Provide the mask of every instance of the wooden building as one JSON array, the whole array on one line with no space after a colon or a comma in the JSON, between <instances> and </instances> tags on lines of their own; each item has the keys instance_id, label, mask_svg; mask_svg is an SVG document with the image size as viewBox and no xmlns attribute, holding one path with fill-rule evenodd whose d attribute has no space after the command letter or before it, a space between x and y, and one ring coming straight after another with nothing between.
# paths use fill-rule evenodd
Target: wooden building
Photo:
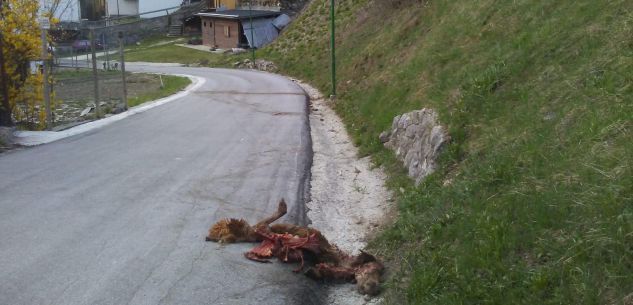
<instances>
[{"instance_id":1,"label":"wooden building","mask_svg":"<svg viewBox=\"0 0 633 305\"><path fill-rule=\"evenodd\" d=\"M232 9L236 9L237 1L238 0L208 0L209 2L209 8L221 8Z\"/></svg>"},{"instance_id":2,"label":"wooden building","mask_svg":"<svg viewBox=\"0 0 633 305\"><path fill-rule=\"evenodd\" d=\"M250 29L251 11L253 21L256 25L264 21L269 21L279 16L281 13L274 11L250 10L225 10L223 11L207 12L196 14L201 17L202 25L202 36L203 44L212 47L224 49L258 47L257 42L249 43L250 37L247 38L245 29Z\"/></svg>"},{"instance_id":3,"label":"wooden building","mask_svg":"<svg viewBox=\"0 0 633 305\"><path fill-rule=\"evenodd\" d=\"M80 19L84 19L94 21L102 20L107 17L132 16L139 14L139 0L79 0L80 15Z\"/></svg>"}]
</instances>

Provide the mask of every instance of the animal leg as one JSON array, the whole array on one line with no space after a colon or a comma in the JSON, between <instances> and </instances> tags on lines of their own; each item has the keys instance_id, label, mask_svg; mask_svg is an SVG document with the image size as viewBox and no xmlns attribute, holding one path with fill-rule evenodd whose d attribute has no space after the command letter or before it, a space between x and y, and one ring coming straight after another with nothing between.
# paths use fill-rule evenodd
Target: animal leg
<instances>
[{"instance_id":1,"label":"animal leg","mask_svg":"<svg viewBox=\"0 0 633 305\"><path fill-rule=\"evenodd\" d=\"M283 197L279 203L277 211L272 215L271 216L264 219L257 223L254 227L257 228L266 228L272 223L282 217L287 213L287 205L284 200Z\"/></svg>"},{"instance_id":2,"label":"animal leg","mask_svg":"<svg viewBox=\"0 0 633 305\"><path fill-rule=\"evenodd\" d=\"M340 266L336 266L329 264L324 263L320 263L313 267L308 269L305 273L306 276L315 280L320 280L340 282L350 282L354 281L355 277L355 269Z\"/></svg>"}]
</instances>

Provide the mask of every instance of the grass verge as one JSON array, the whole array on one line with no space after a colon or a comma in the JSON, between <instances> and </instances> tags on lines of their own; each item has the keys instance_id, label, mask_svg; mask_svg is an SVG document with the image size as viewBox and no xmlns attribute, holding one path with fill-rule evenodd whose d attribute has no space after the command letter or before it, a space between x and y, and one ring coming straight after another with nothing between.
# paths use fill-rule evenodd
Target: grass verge
<instances>
[{"instance_id":1,"label":"grass verge","mask_svg":"<svg viewBox=\"0 0 633 305\"><path fill-rule=\"evenodd\" d=\"M172 63L179 63L188 65L215 66L223 66L228 65L230 57L226 55L207 52L184 47L176 45L187 42L184 39L176 40L169 38L154 37L143 41L141 45L127 48L125 52L126 61L135 62L149 62Z\"/></svg>"},{"instance_id":2,"label":"grass verge","mask_svg":"<svg viewBox=\"0 0 633 305\"><path fill-rule=\"evenodd\" d=\"M398 266L387 285L387 304L631 304L633 300L633 42L633 3L629 1L493 1L422 1L408 0L391 1L337 0L338 21L339 95L335 106L363 155L371 155L376 163L385 167L390 174L389 187L405 190L398 200L399 220L371 245ZM452 137L452 143L445 149L439 169L420 186L414 186L392 153L384 149L377 137L396 115L425 107L438 110ZM258 53L275 61L283 72L308 81L329 93L329 61L327 17L329 1L315 0L277 42Z\"/></svg>"},{"instance_id":3,"label":"grass verge","mask_svg":"<svg viewBox=\"0 0 633 305\"><path fill-rule=\"evenodd\" d=\"M157 90L149 92L139 94L135 96L130 96L128 99L128 103L130 107L136 106L146 102L155 100L172 95L182 90L191 84L191 80L189 78L177 76L165 75L160 76L156 75L151 75L155 78L162 78L163 85Z\"/></svg>"}]
</instances>

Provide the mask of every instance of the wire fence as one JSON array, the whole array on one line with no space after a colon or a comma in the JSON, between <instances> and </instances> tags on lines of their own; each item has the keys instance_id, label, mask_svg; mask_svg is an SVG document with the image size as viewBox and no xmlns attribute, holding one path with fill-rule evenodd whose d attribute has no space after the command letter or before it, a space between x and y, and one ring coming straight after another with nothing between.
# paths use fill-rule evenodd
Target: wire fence
<instances>
[{"instance_id":1,"label":"wire fence","mask_svg":"<svg viewBox=\"0 0 633 305\"><path fill-rule=\"evenodd\" d=\"M145 38L169 34L182 35L185 21L206 6L206 2L184 1L183 5L140 14L140 15L111 18L96 21L62 22L49 29L47 23L39 23L44 27L42 41L50 39L54 42L42 50L42 58L47 57L47 61L37 60L31 61L30 72L40 83L48 76L43 87L32 85L33 95L15 102L14 118L20 128L32 130L41 129L62 130L95 119L119 113L128 109L128 97L135 104L150 99L163 89L163 79L154 75L132 74L123 72L124 62L122 58L126 46L134 45ZM38 101L43 91L43 102ZM24 73L28 75L25 67Z\"/></svg>"},{"instance_id":2,"label":"wire fence","mask_svg":"<svg viewBox=\"0 0 633 305\"><path fill-rule=\"evenodd\" d=\"M51 86L52 108L52 130L60 130L101 117L122 112L127 110L125 88L128 82L124 82L120 50L124 47L124 38L118 41L106 40L106 35L95 35L100 29L92 29L87 39L78 39L71 42L57 43L52 50L53 57L50 69L52 82Z\"/></svg>"},{"instance_id":3,"label":"wire fence","mask_svg":"<svg viewBox=\"0 0 633 305\"><path fill-rule=\"evenodd\" d=\"M156 81L146 76L127 73L122 73L123 63L121 55L127 45L133 45L145 38L166 34L172 21L176 17L165 10L166 14L150 18L128 17L102 21L90 21L79 23L65 23L51 31L67 38L63 41L55 43L51 48L52 59L49 67L51 78L51 102L52 130L62 130L88 121L122 112L128 108L127 101L128 97L141 95L157 86ZM41 126L40 122L30 122L32 126ZM131 87L131 93L127 92Z\"/></svg>"}]
</instances>

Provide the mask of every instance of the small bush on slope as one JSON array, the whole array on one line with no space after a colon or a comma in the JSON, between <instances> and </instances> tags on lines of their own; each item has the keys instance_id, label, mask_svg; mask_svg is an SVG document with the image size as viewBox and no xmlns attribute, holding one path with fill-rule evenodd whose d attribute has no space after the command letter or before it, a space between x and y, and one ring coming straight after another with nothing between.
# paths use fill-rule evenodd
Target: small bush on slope
<instances>
[{"instance_id":1,"label":"small bush on slope","mask_svg":"<svg viewBox=\"0 0 633 305\"><path fill-rule=\"evenodd\" d=\"M633 299L633 136L633 1L540 1L528 0L506 1L395 1L393 6L380 1L338 0L338 20L339 95L335 106L364 155L371 154L376 162L390 170L390 186L407 190L399 200L399 220L372 244L401 265L389 283L388 301L392 303L429 304L623 304L627 295ZM437 108L454 139L443 155L441 168L420 186L414 188L391 153L381 146L377 135L388 128L394 115L425 107ZM275 60L283 71L314 83L325 92L329 92L328 1L315 0L278 41L260 53Z\"/></svg>"}]
</instances>

